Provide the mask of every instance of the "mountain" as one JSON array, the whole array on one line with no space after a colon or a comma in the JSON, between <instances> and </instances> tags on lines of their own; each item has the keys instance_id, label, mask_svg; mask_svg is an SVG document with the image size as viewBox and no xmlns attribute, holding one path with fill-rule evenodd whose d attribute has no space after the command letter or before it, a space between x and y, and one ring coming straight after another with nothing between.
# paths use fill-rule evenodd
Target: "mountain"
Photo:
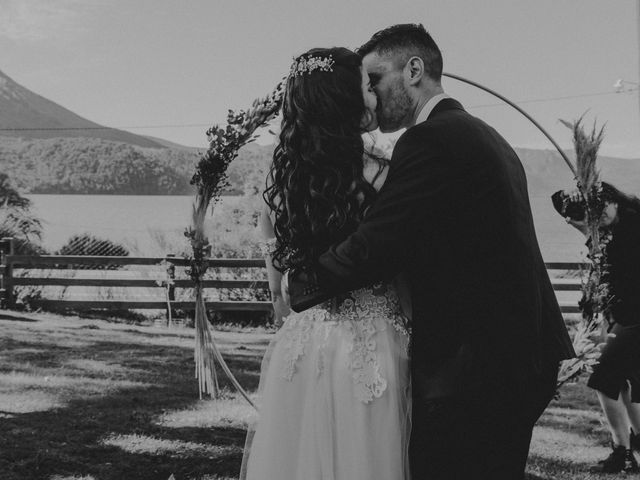
<instances>
[{"instance_id":1,"label":"mountain","mask_svg":"<svg viewBox=\"0 0 640 480\"><path fill-rule=\"evenodd\" d=\"M190 182L200 156L196 149L182 148L144 148L126 143L109 141L96 138L64 138L28 139L16 137L0 136L0 170L8 173L14 185L23 193L40 194L105 194L128 195L190 195L194 193ZM225 191L226 195L256 194L263 189L274 146L263 146L252 143L239 150L238 158L234 160L227 171L230 185Z\"/></svg>"},{"instance_id":2,"label":"mountain","mask_svg":"<svg viewBox=\"0 0 640 480\"><path fill-rule=\"evenodd\" d=\"M107 128L88 120L53 102L25 88L0 71L0 135L25 138L40 139L60 137L74 137L95 138L115 142L119 142L146 148L166 148L158 141L117 129Z\"/></svg>"},{"instance_id":3,"label":"mountain","mask_svg":"<svg viewBox=\"0 0 640 480\"><path fill-rule=\"evenodd\" d=\"M150 137L146 137L119 130L102 127L23 87L0 71L0 170L8 173L15 186L25 193L74 194L169 195L193 194L193 187L189 184L199 157L197 149Z\"/></svg>"},{"instance_id":4,"label":"mountain","mask_svg":"<svg viewBox=\"0 0 640 480\"><path fill-rule=\"evenodd\" d=\"M8 172L18 188L27 193L42 193L184 194L192 194L192 188L189 184L196 163L205 149L183 146L158 138L137 135L120 130L104 128L25 88L0 71L0 169ZM530 195L534 197L548 197L554 190L573 188L575 184L570 171L556 151L516 148L527 173ZM264 187L264 180L271 161L274 145L265 146L253 143L244 147L229 168L230 194L257 193ZM602 178L630 193L640 194L640 160L599 157L598 162L602 170ZM573 159L573 152L566 153Z\"/></svg>"},{"instance_id":5,"label":"mountain","mask_svg":"<svg viewBox=\"0 0 640 480\"><path fill-rule=\"evenodd\" d=\"M194 193L189 183L199 157L198 149L180 148L144 148L129 144L92 138L67 138L29 139L0 136L0 171L7 171L15 185L24 193L77 194L120 194L177 195ZM515 148L527 173L530 197L548 197L556 190L574 188L575 184L570 170L556 151ZM258 193L263 189L274 146L252 143L241 149L238 158L231 163L228 170L230 186L225 193L234 195ZM627 192L640 195L640 160L605 157L598 157L602 178Z\"/></svg>"}]
</instances>

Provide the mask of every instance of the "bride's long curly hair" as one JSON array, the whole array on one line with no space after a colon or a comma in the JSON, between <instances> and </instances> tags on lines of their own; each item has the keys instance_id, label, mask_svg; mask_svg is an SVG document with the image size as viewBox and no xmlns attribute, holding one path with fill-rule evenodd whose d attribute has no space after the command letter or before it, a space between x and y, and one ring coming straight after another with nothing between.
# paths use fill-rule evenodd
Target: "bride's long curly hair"
<instances>
[{"instance_id":1,"label":"bride's long curly hair","mask_svg":"<svg viewBox=\"0 0 640 480\"><path fill-rule=\"evenodd\" d=\"M277 241L272 256L274 266L282 271L291 268L306 268L332 244L343 239L354 229L375 196L375 190L363 177L363 129L361 125L366 111L362 91L361 57L346 48L311 49L296 59L316 57L333 59L332 71L318 70L288 77L283 103L281 131L263 197L275 216L274 229Z\"/></svg>"}]
</instances>

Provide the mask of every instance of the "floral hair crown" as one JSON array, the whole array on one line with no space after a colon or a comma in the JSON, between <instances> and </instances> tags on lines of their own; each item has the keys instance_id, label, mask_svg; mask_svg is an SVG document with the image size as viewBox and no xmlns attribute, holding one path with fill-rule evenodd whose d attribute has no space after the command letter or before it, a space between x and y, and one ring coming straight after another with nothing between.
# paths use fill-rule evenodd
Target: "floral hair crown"
<instances>
[{"instance_id":1,"label":"floral hair crown","mask_svg":"<svg viewBox=\"0 0 640 480\"><path fill-rule=\"evenodd\" d=\"M306 57L303 56L296 60L295 57L290 69L290 75L294 77L301 76L306 73L311 73L316 70L327 72L332 72L335 61L333 59L331 55L327 57L316 57L312 56Z\"/></svg>"}]
</instances>

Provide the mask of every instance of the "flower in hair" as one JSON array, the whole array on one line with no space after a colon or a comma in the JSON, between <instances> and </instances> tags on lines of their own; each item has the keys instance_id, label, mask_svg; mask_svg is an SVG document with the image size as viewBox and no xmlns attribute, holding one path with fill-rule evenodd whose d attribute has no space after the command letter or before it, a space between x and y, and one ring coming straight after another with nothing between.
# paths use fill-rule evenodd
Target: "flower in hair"
<instances>
[{"instance_id":1,"label":"flower in hair","mask_svg":"<svg viewBox=\"0 0 640 480\"><path fill-rule=\"evenodd\" d=\"M300 57L297 61L295 58L290 70L290 75L295 77L299 75L301 76L306 73L311 73L316 70L327 72L332 72L335 61L333 59L331 55L327 57L316 57L312 56L308 57Z\"/></svg>"}]
</instances>

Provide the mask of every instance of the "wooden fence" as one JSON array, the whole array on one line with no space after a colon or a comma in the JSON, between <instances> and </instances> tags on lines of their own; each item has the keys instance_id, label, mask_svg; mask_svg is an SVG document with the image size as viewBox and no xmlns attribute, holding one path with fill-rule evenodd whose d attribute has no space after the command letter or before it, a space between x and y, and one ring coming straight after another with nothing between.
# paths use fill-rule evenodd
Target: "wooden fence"
<instances>
[{"instance_id":1,"label":"wooden fence","mask_svg":"<svg viewBox=\"0 0 640 480\"><path fill-rule=\"evenodd\" d=\"M171 256L157 257L45 255L14 255L12 239L0 239L0 299L4 308L13 308L15 304L15 286L39 286L128 287L167 288L168 300L91 300L35 299L31 301L31 307L47 309L70 309L74 310L105 309L123 310L128 309L167 309L169 303L172 309L193 310L194 301L175 301L174 288L193 288L193 282L189 279L175 279L175 267L188 267L188 260ZM152 266L165 265L171 285L162 286L157 279L105 278L73 278L42 276L14 276L14 269L45 269L50 271L75 269L79 267L83 270L104 270L106 267L140 265ZM267 301L206 301L207 309L219 311L271 311L271 303ZM204 287L211 289L245 289L268 288L268 282L264 280L213 280L203 280ZM210 268L222 267L229 268L249 268L262 269L266 267L263 259L210 259L208 263ZM580 278L556 278L551 274L553 286L556 292L567 291L577 292L581 290ZM589 268L587 263L565 263L546 263L547 270L565 272ZM579 313L577 302L560 302L563 313Z\"/></svg>"}]
</instances>

